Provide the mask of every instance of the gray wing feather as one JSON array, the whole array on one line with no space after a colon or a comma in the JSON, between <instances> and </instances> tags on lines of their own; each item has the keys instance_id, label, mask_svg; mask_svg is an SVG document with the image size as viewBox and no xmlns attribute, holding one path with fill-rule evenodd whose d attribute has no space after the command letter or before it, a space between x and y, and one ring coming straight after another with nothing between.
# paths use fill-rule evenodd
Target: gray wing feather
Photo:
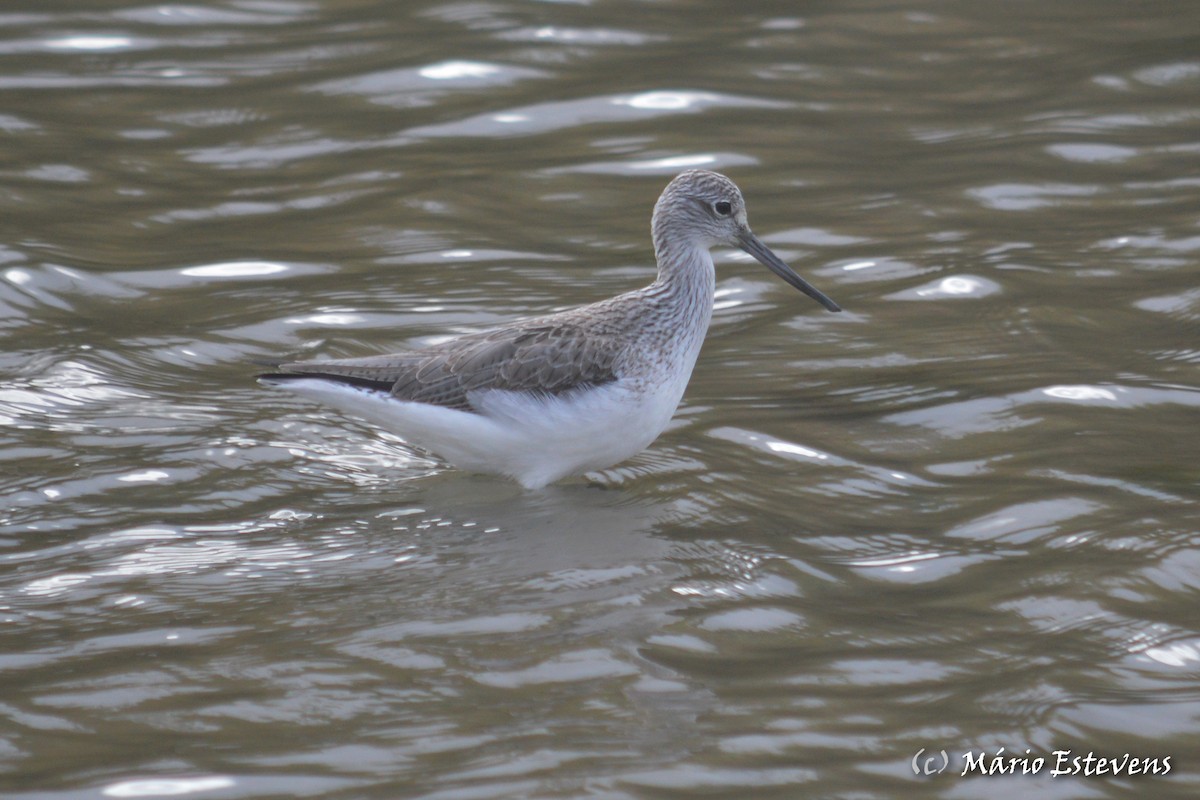
<instances>
[{"instance_id":1,"label":"gray wing feather","mask_svg":"<svg viewBox=\"0 0 1200 800\"><path fill-rule=\"evenodd\" d=\"M344 380L388 390L399 399L432 404L462 410L474 410L470 401L471 392L496 389L554 395L615 380L615 363L619 347L615 339L586 332L575 325L548 323L513 327L463 336L423 350L354 359L284 363L281 368L286 374Z\"/></svg>"}]
</instances>

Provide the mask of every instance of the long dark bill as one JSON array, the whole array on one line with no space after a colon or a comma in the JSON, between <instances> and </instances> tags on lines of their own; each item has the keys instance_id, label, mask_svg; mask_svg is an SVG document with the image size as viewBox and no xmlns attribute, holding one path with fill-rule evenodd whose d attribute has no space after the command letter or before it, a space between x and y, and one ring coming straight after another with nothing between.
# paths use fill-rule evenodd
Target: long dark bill
<instances>
[{"instance_id":1,"label":"long dark bill","mask_svg":"<svg viewBox=\"0 0 1200 800\"><path fill-rule=\"evenodd\" d=\"M738 237L739 246L790 285L814 299L834 313L842 310L840 306L830 298L810 284L777 256L751 232L747 230Z\"/></svg>"}]
</instances>

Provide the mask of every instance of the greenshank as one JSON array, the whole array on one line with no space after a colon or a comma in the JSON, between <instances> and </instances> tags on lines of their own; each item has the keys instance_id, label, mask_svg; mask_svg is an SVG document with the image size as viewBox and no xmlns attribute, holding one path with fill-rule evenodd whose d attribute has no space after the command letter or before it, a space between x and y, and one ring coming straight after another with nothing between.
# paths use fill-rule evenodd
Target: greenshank
<instances>
[{"instance_id":1,"label":"greenshank","mask_svg":"<svg viewBox=\"0 0 1200 800\"><path fill-rule=\"evenodd\" d=\"M421 349L362 358L286 362L258 379L326 402L390 430L463 470L504 475L531 489L619 463L648 447L669 424L687 385L713 313L715 277L710 248L727 244L744 250L792 286L836 313L841 307L793 271L751 232L741 191L730 179L712 171L690 170L677 176L665 187L654 208L651 227L658 274L651 285L585 306L461 336Z\"/></svg>"}]
</instances>

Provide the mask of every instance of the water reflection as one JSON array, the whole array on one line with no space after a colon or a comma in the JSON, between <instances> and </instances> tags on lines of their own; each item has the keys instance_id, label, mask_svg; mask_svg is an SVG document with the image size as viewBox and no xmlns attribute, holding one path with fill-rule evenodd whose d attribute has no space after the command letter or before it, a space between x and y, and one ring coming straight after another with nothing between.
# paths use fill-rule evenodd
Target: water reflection
<instances>
[{"instance_id":1,"label":"water reflection","mask_svg":"<svg viewBox=\"0 0 1200 800\"><path fill-rule=\"evenodd\" d=\"M234 787L237 783L231 778L220 776L207 776L209 777L173 778L165 778L124 781L106 786L102 792L104 796L121 798L138 797L164 797L185 795L200 792L209 792Z\"/></svg>"}]
</instances>

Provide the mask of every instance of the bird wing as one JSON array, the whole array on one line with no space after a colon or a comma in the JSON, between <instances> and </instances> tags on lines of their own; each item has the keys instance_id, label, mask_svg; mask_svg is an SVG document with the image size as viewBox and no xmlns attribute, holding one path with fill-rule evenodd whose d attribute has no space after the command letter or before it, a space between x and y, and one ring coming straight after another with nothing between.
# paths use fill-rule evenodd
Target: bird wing
<instances>
[{"instance_id":1,"label":"bird wing","mask_svg":"<svg viewBox=\"0 0 1200 800\"><path fill-rule=\"evenodd\" d=\"M570 325L547 321L470 334L421 350L353 359L281 363L283 372L265 376L269 379L316 377L387 391L399 399L473 411L471 393L494 389L552 395L616 380L615 365L618 348L614 339Z\"/></svg>"}]
</instances>

